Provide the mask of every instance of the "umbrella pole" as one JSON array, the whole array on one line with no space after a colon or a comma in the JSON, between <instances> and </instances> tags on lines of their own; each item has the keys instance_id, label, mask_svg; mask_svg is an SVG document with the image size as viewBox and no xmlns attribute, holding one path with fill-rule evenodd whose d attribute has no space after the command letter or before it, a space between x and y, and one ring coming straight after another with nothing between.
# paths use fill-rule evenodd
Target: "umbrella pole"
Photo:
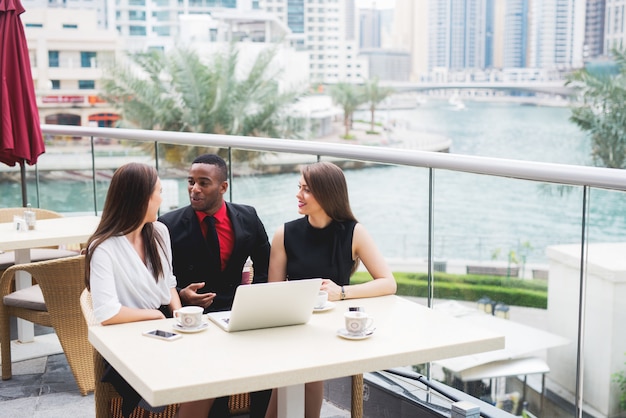
<instances>
[{"instance_id":1,"label":"umbrella pole","mask_svg":"<svg viewBox=\"0 0 626 418\"><path fill-rule=\"evenodd\" d=\"M20 164L21 183L22 199L23 207L27 207L28 201L27 193L26 180L26 173L25 164L23 160L21 160L19 164Z\"/></svg>"}]
</instances>

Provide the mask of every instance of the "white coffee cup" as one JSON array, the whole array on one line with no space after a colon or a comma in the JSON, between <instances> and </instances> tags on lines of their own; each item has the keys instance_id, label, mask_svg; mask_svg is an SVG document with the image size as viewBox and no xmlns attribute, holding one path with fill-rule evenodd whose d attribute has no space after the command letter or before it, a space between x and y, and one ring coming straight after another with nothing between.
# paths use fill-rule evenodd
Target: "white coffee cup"
<instances>
[{"instance_id":1,"label":"white coffee cup","mask_svg":"<svg viewBox=\"0 0 626 418\"><path fill-rule=\"evenodd\" d=\"M328 293L325 291L319 291L317 297L316 296L315 306L313 306L317 309L320 309L325 307L328 301Z\"/></svg>"},{"instance_id":2,"label":"white coffee cup","mask_svg":"<svg viewBox=\"0 0 626 418\"><path fill-rule=\"evenodd\" d=\"M184 328L196 328L203 324L202 323L203 308L198 306L185 306L173 312L174 317L180 326Z\"/></svg>"},{"instance_id":3,"label":"white coffee cup","mask_svg":"<svg viewBox=\"0 0 626 418\"><path fill-rule=\"evenodd\" d=\"M365 332L371 328L373 324L373 318L366 313L362 311L349 311L344 313L345 323L345 327L348 333L353 334L361 334Z\"/></svg>"}]
</instances>

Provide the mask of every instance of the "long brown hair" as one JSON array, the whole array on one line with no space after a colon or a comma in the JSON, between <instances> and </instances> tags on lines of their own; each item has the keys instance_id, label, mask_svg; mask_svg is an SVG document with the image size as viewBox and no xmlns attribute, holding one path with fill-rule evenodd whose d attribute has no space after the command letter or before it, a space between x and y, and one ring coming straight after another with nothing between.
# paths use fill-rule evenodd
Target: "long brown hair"
<instances>
[{"instance_id":1,"label":"long brown hair","mask_svg":"<svg viewBox=\"0 0 626 418\"><path fill-rule=\"evenodd\" d=\"M349 199L347 184L343 171L337 166L329 162L319 162L305 166L300 170L311 193L329 217L337 222L338 228L343 228L342 221L351 221L358 222L351 209ZM360 261L357 257L353 264L349 274L352 275L358 268ZM336 254L337 243L334 241L332 254Z\"/></svg>"},{"instance_id":2,"label":"long brown hair","mask_svg":"<svg viewBox=\"0 0 626 418\"><path fill-rule=\"evenodd\" d=\"M332 163L328 162L320 162L304 166L301 170L302 175L310 191L327 215L335 221L357 221L350 207L347 184L343 171L339 167Z\"/></svg>"},{"instance_id":3,"label":"long brown hair","mask_svg":"<svg viewBox=\"0 0 626 418\"><path fill-rule=\"evenodd\" d=\"M112 178L107 194L100 222L96 230L87 242L86 257L85 282L87 288L90 289L90 260L96 248L103 242L109 238L128 234L138 228L144 220L146 212L158 178L158 174L155 168L145 164L137 163L128 163L118 168ZM156 243L164 250L164 243L161 237L154 232L153 224L149 222L144 225L141 232L146 259L157 281L163 274L163 268Z\"/></svg>"}]
</instances>

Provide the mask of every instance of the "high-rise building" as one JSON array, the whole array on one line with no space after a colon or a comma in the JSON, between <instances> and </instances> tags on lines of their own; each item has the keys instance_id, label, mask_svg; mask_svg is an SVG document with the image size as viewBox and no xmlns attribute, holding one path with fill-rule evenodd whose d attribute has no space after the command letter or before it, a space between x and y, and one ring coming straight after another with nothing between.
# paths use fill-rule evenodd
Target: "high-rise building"
<instances>
[{"instance_id":1,"label":"high-rise building","mask_svg":"<svg viewBox=\"0 0 626 418\"><path fill-rule=\"evenodd\" d=\"M610 54L613 48L623 48L626 44L626 24L625 20L626 16L626 0L606 0L604 40L604 51L606 54Z\"/></svg>"},{"instance_id":2,"label":"high-rise building","mask_svg":"<svg viewBox=\"0 0 626 418\"><path fill-rule=\"evenodd\" d=\"M31 8L21 16L29 49L29 54L41 121L48 124L112 126L119 118L111 106L98 97L102 75L106 69L122 51L122 40L114 30L104 30L96 27L96 10L55 8Z\"/></svg>"},{"instance_id":3,"label":"high-rise building","mask_svg":"<svg viewBox=\"0 0 626 418\"><path fill-rule=\"evenodd\" d=\"M492 68L503 68L504 64L504 35L506 27L506 8L507 0L494 0L490 7L492 8L491 13L493 17L492 54Z\"/></svg>"},{"instance_id":4,"label":"high-rise building","mask_svg":"<svg viewBox=\"0 0 626 418\"><path fill-rule=\"evenodd\" d=\"M359 37L360 40L359 47L368 49L381 47L381 10L377 9L359 9L360 30Z\"/></svg>"},{"instance_id":5,"label":"high-rise building","mask_svg":"<svg viewBox=\"0 0 626 418\"><path fill-rule=\"evenodd\" d=\"M206 0L202 1L190 0L106 0L110 2L115 1L114 14L115 29L125 38L127 49L132 51L159 50L167 50L175 45L180 32L180 24L179 15L209 15L214 12L226 11L236 9L242 13L251 13L255 4L250 0Z\"/></svg>"},{"instance_id":6,"label":"high-rise building","mask_svg":"<svg viewBox=\"0 0 626 418\"><path fill-rule=\"evenodd\" d=\"M367 59L358 55L359 49L359 22L355 0L329 0L322 2L314 2L307 0L266 0L258 6L270 13L276 14L292 30L291 42L297 49L306 50L309 54L309 70L311 82L330 83L341 81L350 82L360 82L368 78Z\"/></svg>"},{"instance_id":7,"label":"high-rise building","mask_svg":"<svg viewBox=\"0 0 626 418\"><path fill-rule=\"evenodd\" d=\"M490 68L494 67L494 39L496 27L495 18L495 9L494 5L496 0L486 0L485 9L485 60L484 64L485 68Z\"/></svg>"},{"instance_id":8,"label":"high-rise building","mask_svg":"<svg viewBox=\"0 0 626 418\"><path fill-rule=\"evenodd\" d=\"M586 61L605 54L604 47L605 17L605 10L606 0L587 0L586 4L585 35L583 58Z\"/></svg>"},{"instance_id":9,"label":"high-rise building","mask_svg":"<svg viewBox=\"0 0 626 418\"><path fill-rule=\"evenodd\" d=\"M428 35L429 24L428 7L429 1L396 0L395 5L393 30L391 36L391 46L396 49L406 51L410 54L411 62L411 81L420 81L427 80L429 74Z\"/></svg>"},{"instance_id":10,"label":"high-rise building","mask_svg":"<svg viewBox=\"0 0 626 418\"><path fill-rule=\"evenodd\" d=\"M94 10L96 14L96 24L98 29L109 29L114 22L114 12L111 8L115 7L115 2L108 0L26 0L22 0L21 3L27 12L32 9L59 9L82 10Z\"/></svg>"},{"instance_id":11,"label":"high-rise building","mask_svg":"<svg viewBox=\"0 0 626 418\"><path fill-rule=\"evenodd\" d=\"M529 4L529 0L507 0L504 13L505 14L504 21L503 58L502 66L505 68L523 68L527 66L528 40Z\"/></svg>"},{"instance_id":12,"label":"high-rise building","mask_svg":"<svg viewBox=\"0 0 626 418\"><path fill-rule=\"evenodd\" d=\"M485 68L486 26L486 0L448 0L444 1L431 1L429 5L429 68L441 67L454 70L470 68Z\"/></svg>"},{"instance_id":13,"label":"high-rise building","mask_svg":"<svg viewBox=\"0 0 626 418\"><path fill-rule=\"evenodd\" d=\"M528 45L529 53L527 66L548 69L568 70L574 68L580 68L583 64L583 48L585 33L585 1L557 0L543 0L530 2L529 41Z\"/></svg>"}]
</instances>

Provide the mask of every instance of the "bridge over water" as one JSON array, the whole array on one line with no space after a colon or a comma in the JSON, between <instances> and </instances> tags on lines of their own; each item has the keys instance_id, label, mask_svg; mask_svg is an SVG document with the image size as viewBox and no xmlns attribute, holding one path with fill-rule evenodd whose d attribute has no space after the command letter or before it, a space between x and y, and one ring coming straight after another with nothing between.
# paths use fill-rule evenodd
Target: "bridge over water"
<instances>
[{"instance_id":1,"label":"bridge over water","mask_svg":"<svg viewBox=\"0 0 626 418\"><path fill-rule=\"evenodd\" d=\"M389 82L381 81L381 85L393 88L398 92L409 92L414 91L419 92L437 90L482 90L487 89L492 90L543 93L565 96L575 95L576 89L570 86L565 86L565 81L560 80L554 81L533 81L511 82L504 81L484 82L476 82L472 81L466 82L425 82L421 83L409 82Z\"/></svg>"}]
</instances>

